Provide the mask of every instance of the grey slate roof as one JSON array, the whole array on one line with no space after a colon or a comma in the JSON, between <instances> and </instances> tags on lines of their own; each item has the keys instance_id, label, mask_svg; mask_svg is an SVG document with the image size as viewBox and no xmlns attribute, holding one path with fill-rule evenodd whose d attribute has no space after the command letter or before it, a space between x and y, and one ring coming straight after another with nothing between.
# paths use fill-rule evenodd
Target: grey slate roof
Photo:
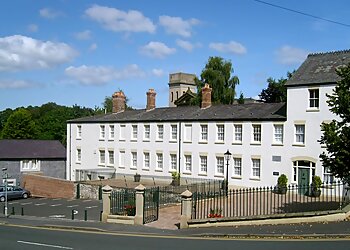
<instances>
[{"instance_id":1,"label":"grey slate roof","mask_svg":"<svg viewBox=\"0 0 350 250\"><path fill-rule=\"evenodd\" d=\"M295 86L309 85L322 84L327 84L331 83L333 84L339 81L340 79L336 73L336 68L338 67L347 65L350 61L350 50L346 50L342 51L337 51L333 52L321 53L309 54L307 58L299 68L287 82L286 86L290 87Z\"/></svg>"},{"instance_id":2,"label":"grey slate roof","mask_svg":"<svg viewBox=\"0 0 350 250\"><path fill-rule=\"evenodd\" d=\"M175 122L180 121L262 121L275 120L282 121L286 120L285 103L251 103L247 104L217 105L214 105L206 109L202 109L197 106L186 106L162 108L157 108L148 112L144 109L138 110L129 110L119 113L115 113L89 117L80 118L68 121L68 123L79 123L122 122L152 122L171 121Z\"/></svg>"},{"instance_id":3,"label":"grey slate roof","mask_svg":"<svg viewBox=\"0 0 350 250\"><path fill-rule=\"evenodd\" d=\"M64 146L58 141L54 140L10 140L6 139L4 140L0 140L0 159L62 159L66 160L66 150Z\"/></svg>"}]
</instances>

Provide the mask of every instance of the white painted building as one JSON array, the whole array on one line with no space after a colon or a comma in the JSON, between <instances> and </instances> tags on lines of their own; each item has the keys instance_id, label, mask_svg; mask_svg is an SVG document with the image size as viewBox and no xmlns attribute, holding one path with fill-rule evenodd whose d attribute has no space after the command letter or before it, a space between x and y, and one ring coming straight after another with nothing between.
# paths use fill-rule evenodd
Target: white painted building
<instances>
[{"instance_id":1,"label":"white painted building","mask_svg":"<svg viewBox=\"0 0 350 250\"><path fill-rule=\"evenodd\" d=\"M74 180L108 178L120 174L133 175L138 172L142 176L153 176L170 178L172 172L179 171L182 177L193 178L224 179L227 171L227 163L224 158L224 153L228 150L233 154L228 163L229 186L256 186L275 185L279 175L286 174L290 183L309 184L313 175L319 175L325 182L332 178L322 166L319 156L324 149L318 141L321 136L320 124L336 118L328 109L326 94L331 92L339 79L335 72L335 68L350 62L350 50L319 54L311 54L287 83L287 103L258 103L223 105L211 105L211 90L208 86L202 89L202 107L190 106L155 108L155 92L151 89L147 94L147 102L146 109L138 110L125 110L125 95L121 92L116 92L113 96L114 110L112 114L77 119L67 122L67 167L68 179Z\"/></svg>"}]
</instances>

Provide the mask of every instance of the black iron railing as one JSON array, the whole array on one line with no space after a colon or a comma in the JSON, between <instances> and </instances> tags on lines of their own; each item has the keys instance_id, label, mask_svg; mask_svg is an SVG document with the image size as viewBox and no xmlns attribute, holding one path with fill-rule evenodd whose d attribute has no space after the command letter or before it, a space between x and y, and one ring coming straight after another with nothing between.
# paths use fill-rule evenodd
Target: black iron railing
<instances>
[{"instance_id":1,"label":"black iron railing","mask_svg":"<svg viewBox=\"0 0 350 250\"><path fill-rule=\"evenodd\" d=\"M111 196L111 214L116 215L125 215L134 216L136 212L135 199L135 190L133 189L128 189L124 188L122 189L116 189L112 191Z\"/></svg>"},{"instance_id":2,"label":"black iron railing","mask_svg":"<svg viewBox=\"0 0 350 250\"><path fill-rule=\"evenodd\" d=\"M285 190L275 187L264 187L254 188L234 189L230 190L226 193L223 189L216 192L211 191L207 192L199 192L193 193L192 214L192 219L200 219L224 217L249 217L267 215L306 212L334 210L340 209L349 203L349 192L343 183L339 182L333 183L324 183L318 190L309 185L305 186L289 185Z\"/></svg>"}]
</instances>

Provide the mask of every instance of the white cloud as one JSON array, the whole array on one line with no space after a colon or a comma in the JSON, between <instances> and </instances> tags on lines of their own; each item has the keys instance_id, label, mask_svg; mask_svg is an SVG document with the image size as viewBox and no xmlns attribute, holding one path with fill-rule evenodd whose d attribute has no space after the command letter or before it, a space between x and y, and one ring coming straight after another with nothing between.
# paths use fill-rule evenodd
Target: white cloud
<instances>
[{"instance_id":1,"label":"white cloud","mask_svg":"<svg viewBox=\"0 0 350 250\"><path fill-rule=\"evenodd\" d=\"M194 44L188 41L183 40L179 39L177 39L176 42L177 45L183 49L189 52L190 52L195 48L201 47L201 44L200 43L196 43Z\"/></svg>"},{"instance_id":2,"label":"white cloud","mask_svg":"<svg viewBox=\"0 0 350 250\"><path fill-rule=\"evenodd\" d=\"M220 52L225 53L240 54L238 55L244 54L248 51L247 50L243 45L239 43L234 41L230 41L229 43L211 43L209 44L209 48L213 49Z\"/></svg>"},{"instance_id":3,"label":"white cloud","mask_svg":"<svg viewBox=\"0 0 350 250\"><path fill-rule=\"evenodd\" d=\"M27 28L29 32L37 32L39 28L38 29L38 25L34 24L30 24L30 26L29 24Z\"/></svg>"},{"instance_id":4,"label":"white cloud","mask_svg":"<svg viewBox=\"0 0 350 250\"><path fill-rule=\"evenodd\" d=\"M159 77L163 76L165 72L161 69L152 69L152 74L157 77Z\"/></svg>"},{"instance_id":5,"label":"white cloud","mask_svg":"<svg viewBox=\"0 0 350 250\"><path fill-rule=\"evenodd\" d=\"M163 58L176 52L176 50L175 48L171 48L164 44L165 43L157 42L152 42L154 41L150 42L146 45L140 48L140 51L141 53L150 57L157 58Z\"/></svg>"},{"instance_id":6,"label":"white cloud","mask_svg":"<svg viewBox=\"0 0 350 250\"><path fill-rule=\"evenodd\" d=\"M77 52L67 44L48 41L45 42L28 37L19 35L0 38L0 71L15 71L50 68L70 61L77 55Z\"/></svg>"},{"instance_id":7,"label":"white cloud","mask_svg":"<svg viewBox=\"0 0 350 250\"><path fill-rule=\"evenodd\" d=\"M16 80L0 79L0 89L21 89L34 87L38 84L29 81L21 80Z\"/></svg>"},{"instance_id":8,"label":"white cloud","mask_svg":"<svg viewBox=\"0 0 350 250\"><path fill-rule=\"evenodd\" d=\"M97 47L98 47L96 43L94 43L90 45L89 50L89 51L93 51L97 49Z\"/></svg>"},{"instance_id":9,"label":"white cloud","mask_svg":"<svg viewBox=\"0 0 350 250\"><path fill-rule=\"evenodd\" d=\"M277 57L277 61L281 64L288 65L298 64L303 62L306 58L308 54L309 53L305 50L298 48L294 48L290 46L286 45L278 49L275 53Z\"/></svg>"},{"instance_id":10,"label":"white cloud","mask_svg":"<svg viewBox=\"0 0 350 250\"><path fill-rule=\"evenodd\" d=\"M197 19L193 18L186 20L185 20L180 17L176 17L166 16L165 15L159 17L159 21L160 25L164 27L167 33L179 35L185 37L190 37L192 34L192 26L197 25L201 22Z\"/></svg>"},{"instance_id":11,"label":"white cloud","mask_svg":"<svg viewBox=\"0 0 350 250\"><path fill-rule=\"evenodd\" d=\"M83 65L78 67L70 66L65 69L65 74L69 77L75 80L84 85L103 85L114 80L119 80L123 79L136 78L145 76L145 72L140 69L138 65L134 64L129 65L122 69L117 69L113 67L103 66L89 66Z\"/></svg>"},{"instance_id":12,"label":"white cloud","mask_svg":"<svg viewBox=\"0 0 350 250\"><path fill-rule=\"evenodd\" d=\"M86 15L93 20L101 24L105 28L117 32L144 32L155 33L156 27L150 19L146 17L140 12L135 10L131 10L127 12L114 8L107 7L103 6L95 5L85 11Z\"/></svg>"},{"instance_id":13,"label":"white cloud","mask_svg":"<svg viewBox=\"0 0 350 250\"><path fill-rule=\"evenodd\" d=\"M79 32L74 34L75 38L79 40L87 40L91 39L91 31L89 30L84 30L86 31Z\"/></svg>"},{"instance_id":14,"label":"white cloud","mask_svg":"<svg viewBox=\"0 0 350 250\"><path fill-rule=\"evenodd\" d=\"M57 17L62 15L62 13L58 11L53 10L49 8L42 8L44 9L40 9L39 12L40 16L48 19L55 19Z\"/></svg>"}]
</instances>

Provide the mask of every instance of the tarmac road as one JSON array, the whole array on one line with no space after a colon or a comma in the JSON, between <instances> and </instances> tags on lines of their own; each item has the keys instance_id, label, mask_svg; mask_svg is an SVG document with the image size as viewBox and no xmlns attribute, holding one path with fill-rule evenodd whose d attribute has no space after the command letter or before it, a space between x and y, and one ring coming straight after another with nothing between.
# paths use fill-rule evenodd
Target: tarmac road
<instances>
[{"instance_id":1,"label":"tarmac road","mask_svg":"<svg viewBox=\"0 0 350 250\"><path fill-rule=\"evenodd\" d=\"M85 220L85 212L86 214L87 220L94 221L100 221L100 214L102 210L102 201L96 200L81 200L73 199L69 200L65 199L32 198L29 199L11 200L8 203L8 214L10 214L14 211L15 215L22 215L29 216L41 217L50 218L54 218L71 219L73 212L75 220ZM2 208L1 213L3 213L4 209L4 203L1 204Z\"/></svg>"},{"instance_id":2,"label":"tarmac road","mask_svg":"<svg viewBox=\"0 0 350 250\"><path fill-rule=\"evenodd\" d=\"M137 249L147 250L162 249L173 250L171 249L192 250L199 249L203 250L222 249L258 249L265 250L269 249L299 250L348 249L349 244L349 240L266 240L234 240L222 238L218 239L195 237L171 236L136 234L122 235L124 234L101 232L88 232L73 230L21 227L10 225L0 225L0 243L1 249L8 249L6 250L19 249L23 250L30 249L60 249L77 250L82 249L86 250L99 249L126 249L130 250Z\"/></svg>"}]
</instances>

